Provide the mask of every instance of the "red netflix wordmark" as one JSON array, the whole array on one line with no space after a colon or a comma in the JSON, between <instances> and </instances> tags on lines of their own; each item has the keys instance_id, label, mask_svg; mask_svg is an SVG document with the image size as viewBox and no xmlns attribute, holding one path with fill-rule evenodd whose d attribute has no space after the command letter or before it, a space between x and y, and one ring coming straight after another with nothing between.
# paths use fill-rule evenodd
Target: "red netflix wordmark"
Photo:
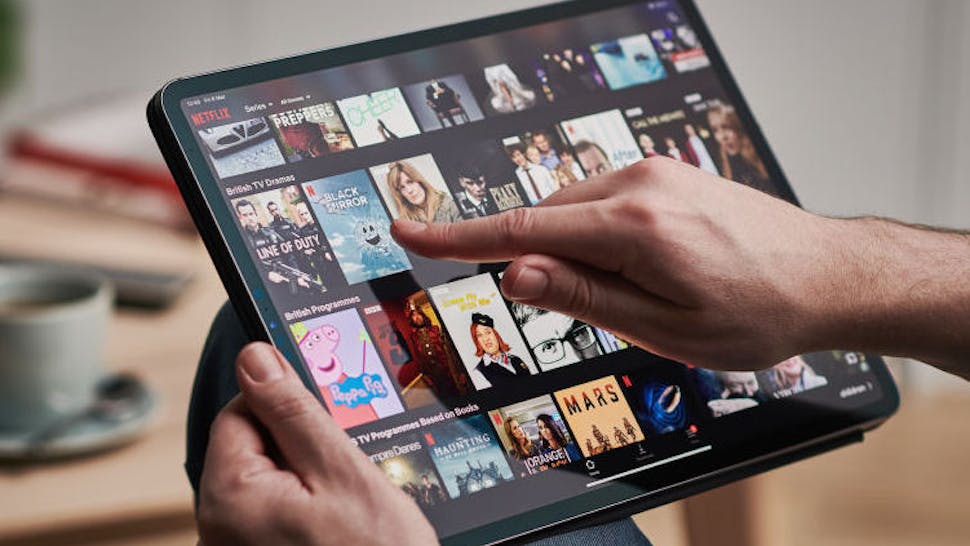
<instances>
[{"instance_id":1,"label":"red netflix wordmark","mask_svg":"<svg viewBox=\"0 0 970 546\"><path fill-rule=\"evenodd\" d=\"M221 108L195 113L190 116L195 126L203 125L215 121L230 120L231 116L227 107L223 107Z\"/></svg>"},{"instance_id":2,"label":"red netflix wordmark","mask_svg":"<svg viewBox=\"0 0 970 546\"><path fill-rule=\"evenodd\" d=\"M435 445L435 441L431 433L425 433L425 437L426 443L430 446L431 446Z\"/></svg>"},{"instance_id":3,"label":"red netflix wordmark","mask_svg":"<svg viewBox=\"0 0 970 546\"><path fill-rule=\"evenodd\" d=\"M626 387L632 387L632 382L628 376L623 374L622 378L623 382Z\"/></svg>"}]
</instances>

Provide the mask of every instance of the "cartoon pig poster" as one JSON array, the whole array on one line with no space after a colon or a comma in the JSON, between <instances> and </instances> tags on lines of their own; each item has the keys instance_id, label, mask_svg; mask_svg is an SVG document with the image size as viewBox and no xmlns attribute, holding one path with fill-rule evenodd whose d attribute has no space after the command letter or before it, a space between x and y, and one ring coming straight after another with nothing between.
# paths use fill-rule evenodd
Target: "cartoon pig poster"
<instances>
[{"instance_id":1,"label":"cartoon pig poster","mask_svg":"<svg viewBox=\"0 0 970 546\"><path fill-rule=\"evenodd\" d=\"M404 409L367 332L356 310L348 309L336 313L293 324L291 329L305 363L316 383L333 417L345 429L399 413Z\"/></svg>"}]
</instances>

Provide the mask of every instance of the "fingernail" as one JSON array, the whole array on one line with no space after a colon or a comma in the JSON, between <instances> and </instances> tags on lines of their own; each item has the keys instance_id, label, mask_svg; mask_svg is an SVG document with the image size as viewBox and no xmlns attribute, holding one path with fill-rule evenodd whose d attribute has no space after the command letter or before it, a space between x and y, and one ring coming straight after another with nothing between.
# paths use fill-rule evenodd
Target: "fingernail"
<instances>
[{"instance_id":1,"label":"fingernail","mask_svg":"<svg viewBox=\"0 0 970 546\"><path fill-rule=\"evenodd\" d=\"M406 233L416 234L427 229L427 224L423 222L403 219L396 219L394 223L398 231Z\"/></svg>"},{"instance_id":2,"label":"fingernail","mask_svg":"<svg viewBox=\"0 0 970 546\"><path fill-rule=\"evenodd\" d=\"M274 350L268 345L260 343L250 346L246 351L243 356L241 364L244 371L254 382L261 383L268 383L281 379L283 376L282 364L278 358Z\"/></svg>"},{"instance_id":3,"label":"fingernail","mask_svg":"<svg viewBox=\"0 0 970 546\"><path fill-rule=\"evenodd\" d=\"M508 289L507 298L515 300L532 300L541 297L546 291L549 282L549 278L546 272L540 269L526 266L520 268L517 275Z\"/></svg>"}]
</instances>

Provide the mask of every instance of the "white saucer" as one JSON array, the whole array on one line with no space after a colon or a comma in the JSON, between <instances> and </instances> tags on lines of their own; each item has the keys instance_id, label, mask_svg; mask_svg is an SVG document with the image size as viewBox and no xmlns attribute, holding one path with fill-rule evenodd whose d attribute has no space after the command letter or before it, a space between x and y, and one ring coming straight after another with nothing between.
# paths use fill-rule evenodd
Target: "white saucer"
<instances>
[{"instance_id":1,"label":"white saucer","mask_svg":"<svg viewBox=\"0 0 970 546\"><path fill-rule=\"evenodd\" d=\"M159 403L157 394L136 378L140 390L131 399L132 406L123 418L115 420L89 415L79 417L60 429L56 436L37 446L38 431L0 431L0 461L36 461L78 456L111 449L133 441L146 431L148 425L152 423L158 412Z\"/></svg>"}]
</instances>

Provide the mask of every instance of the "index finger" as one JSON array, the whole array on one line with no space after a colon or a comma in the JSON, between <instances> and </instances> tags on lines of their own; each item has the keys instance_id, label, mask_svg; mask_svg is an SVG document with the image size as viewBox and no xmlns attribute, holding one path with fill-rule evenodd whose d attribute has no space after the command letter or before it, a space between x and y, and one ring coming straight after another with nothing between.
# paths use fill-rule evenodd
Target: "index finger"
<instances>
[{"instance_id":1,"label":"index finger","mask_svg":"<svg viewBox=\"0 0 970 546\"><path fill-rule=\"evenodd\" d=\"M512 209L494 216L466 220L461 222L429 224L398 219L391 225L391 234L397 242L415 252L430 258L477 262L492 262L509 261L526 254L542 254L565 258L611 271L619 271L622 253L617 251L616 245L625 243L604 237L610 223L607 207L582 203L557 206Z\"/></svg>"}]
</instances>

